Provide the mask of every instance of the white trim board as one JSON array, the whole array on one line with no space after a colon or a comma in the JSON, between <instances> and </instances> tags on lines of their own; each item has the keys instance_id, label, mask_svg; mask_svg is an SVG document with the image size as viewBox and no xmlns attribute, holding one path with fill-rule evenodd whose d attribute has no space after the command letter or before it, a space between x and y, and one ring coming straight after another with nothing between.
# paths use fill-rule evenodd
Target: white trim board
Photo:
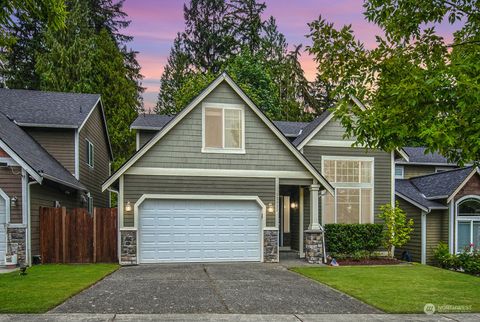
<instances>
[{"instance_id":1,"label":"white trim board","mask_svg":"<svg viewBox=\"0 0 480 322\"><path fill-rule=\"evenodd\" d=\"M0 148L2 149L12 158L34 178L37 182L41 183L43 179L39 174L22 159L4 142L0 138Z\"/></svg>"},{"instance_id":2,"label":"white trim board","mask_svg":"<svg viewBox=\"0 0 480 322\"><path fill-rule=\"evenodd\" d=\"M258 178L282 178L305 179L312 179L311 173L299 171L280 171L258 170L245 170L223 169L213 169L191 168L162 168L140 167L131 167L124 173L127 175L140 175L173 176L190 176L213 177L238 177L251 178L249 177Z\"/></svg>"},{"instance_id":3,"label":"white trim board","mask_svg":"<svg viewBox=\"0 0 480 322\"><path fill-rule=\"evenodd\" d=\"M448 197L447 202L448 203L453 200L453 199L458 193L473 176L475 173L480 174L480 172L478 168L474 168L464 181L460 184L454 192L449 196L446 197Z\"/></svg>"},{"instance_id":4,"label":"white trim board","mask_svg":"<svg viewBox=\"0 0 480 322\"><path fill-rule=\"evenodd\" d=\"M265 114L262 113L248 97L234 82L225 72L216 79L191 102L188 106L178 113L176 117L171 121L156 135L125 163L119 170L103 183L102 187L102 191L104 191L110 186L129 168L142 156L161 139L188 114L210 93L220 84L225 80L231 87L280 140L305 167L329 192L333 194L333 188L330 184L315 168L306 158L304 155L299 152L267 117Z\"/></svg>"},{"instance_id":5,"label":"white trim board","mask_svg":"<svg viewBox=\"0 0 480 322\"><path fill-rule=\"evenodd\" d=\"M310 146L331 147L344 147L359 148L363 148L365 147L359 146L352 146L354 145L356 141L350 140L311 140L306 144L306 146Z\"/></svg>"},{"instance_id":6,"label":"white trim board","mask_svg":"<svg viewBox=\"0 0 480 322\"><path fill-rule=\"evenodd\" d=\"M10 199L8 195L0 188L0 196L3 200L4 198L5 203L6 217L5 222L6 224L10 223Z\"/></svg>"}]
</instances>

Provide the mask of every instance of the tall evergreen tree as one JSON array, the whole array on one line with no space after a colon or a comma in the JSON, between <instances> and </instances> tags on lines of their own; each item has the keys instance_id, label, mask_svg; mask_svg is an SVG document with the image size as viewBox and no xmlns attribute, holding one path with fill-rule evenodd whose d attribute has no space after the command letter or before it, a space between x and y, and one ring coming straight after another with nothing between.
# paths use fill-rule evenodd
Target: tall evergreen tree
<instances>
[{"instance_id":1,"label":"tall evergreen tree","mask_svg":"<svg viewBox=\"0 0 480 322\"><path fill-rule=\"evenodd\" d=\"M233 28L235 31L235 36L240 46L248 48L252 54L256 53L261 47L261 34L263 27L263 23L261 15L266 8L266 4L263 2L258 2L255 0L231 0L228 4Z\"/></svg>"},{"instance_id":2,"label":"tall evergreen tree","mask_svg":"<svg viewBox=\"0 0 480 322\"><path fill-rule=\"evenodd\" d=\"M219 72L221 66L231 55L235 46L234 35L228 14L227 5L224 0L192 0L189 6L184 5L185 30L182 34L185 49L194 68L200 72L210 72L215 73Z\"/></svg>"},{"instance_id":3,"label":"tall evergreen tree","mask_svg":"<svg viewBox=\"0 0 480 322\"><path fill-rule=\"evenodd\" d=\"M181 35L180 32L175 39L168 60L161 77L160 91L158 96L158 100L155 109L155 113L171 115L176 113L177 111L175 100L175 94L181 89L191 72L191 68L188 55L183 47Z\"/></svg>"},{"instance_id":4,"label":"tall evergreen tree","mask_svg":"<svg viewBox=\"0 0 480 322\"><path fill-rule=\"evenodd\" d=\"M134 136L128 127L135 118L140 104L139 100L138 83L132 78L130 66L126 65L124 52L118 47L118 43L110 31L105 28L98 30L91 24L91 14L87 2L82 0L74 0L71 4L66 22L66 28L60 31L47 28L43 35L45 51L37 53L35 69L40 81L40 89L45 90L90 93L97 93L101 94L113 151L116 158L114 168L123 163L134 151Z\"/></svg>"}]
</instances>

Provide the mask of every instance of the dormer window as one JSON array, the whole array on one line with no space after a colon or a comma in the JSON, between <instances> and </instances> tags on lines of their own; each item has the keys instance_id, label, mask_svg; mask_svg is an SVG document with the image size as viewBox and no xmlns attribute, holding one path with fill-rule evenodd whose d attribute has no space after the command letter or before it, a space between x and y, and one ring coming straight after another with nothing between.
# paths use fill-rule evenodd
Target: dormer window
<instances>
[{"instance_id":1,"label":"dormer window","mask_svg":"<svg viewBox=\"0 0 480 322\"><path fill-rule=\"evenodd\" d=\"M202 152L207 153L245 153L244 142L244 111L243 106L228 104L216 104L208 103L203 105L203 141Z\"/></svg>"}]
</instances>

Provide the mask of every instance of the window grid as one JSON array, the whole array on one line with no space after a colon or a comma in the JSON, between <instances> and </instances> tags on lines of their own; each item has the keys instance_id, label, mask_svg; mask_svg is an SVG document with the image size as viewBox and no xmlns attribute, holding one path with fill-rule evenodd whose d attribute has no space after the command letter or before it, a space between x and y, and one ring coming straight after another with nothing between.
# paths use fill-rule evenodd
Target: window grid
<instances>
[{"instance_id":1,"label":"window grid","mask_svg":"<svg viewBox=\"0 0 480 322\"><path fill-rule=\"evenodd\" d=\"M244 150L244 120L243 109L237 108L219 106L219 107L204 107L203 126L204 126L203 135L203 148L204 152L215 151L240 151ZM212 130L212 126L215 126L214 121L212 117L217 112L220 117L220 129L217 129L217 135L221 135L221 143L219 142L215 145L215 138L210 137L215 134Z\"/></svg>"},{"instance_id":2,"label":"window grid","mask_svg":"<svg viewBox=\"0 0 480 322\"><path fill-rule=\"evenodd\" d=\"M335 197L329 194L324 199L324 209L323 214L324 220L328 222L332 221L336 223L372 223L373 207L373 160L359 160L331 159L323 159L323 174L335 188ZM334 214L332 219L331 213Z\"/></svg>"}]
</instances>

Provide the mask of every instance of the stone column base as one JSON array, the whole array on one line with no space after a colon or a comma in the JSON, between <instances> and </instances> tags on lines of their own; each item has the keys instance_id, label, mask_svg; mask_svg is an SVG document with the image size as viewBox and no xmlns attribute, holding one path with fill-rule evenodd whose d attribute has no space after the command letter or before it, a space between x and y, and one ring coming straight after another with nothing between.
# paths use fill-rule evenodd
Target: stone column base
<instances>
[{"instance_id":1,"label":"stone column base","mask_svg":"<svg viewBox=\"0 0 480 322\"><path fill-rule=\"evenodd\" d=\"M311 264L319 264L323 263L323 231L319 230L308 230L304 232L305 260Z\"/></svg>"},{"instance_id":2,"label":"stone column base","mask_svg":"<svg viewBox=\"0 0 480 322\"><path fill-rule=\"evenodd\" d=\"M7 238L6 261L6 266L14 265L18 265L18 266L27 264L26 251L26 228L22 227L7 227Z\"/></svg>"},{"instance_id":3,"label":"stone column base","mask_svg":"<svg viewBox=\"0 0 480 322\"><path fill-rule=\"evenodd\" d=\"M278 241L279 233L277 228L271 227L273 228L264 228L263 233L263 262L268 263L275 263L279 262L279 252Z\"/></svg>"},{"instance_id":4,"label":"stone column base","mask_svg":"<svg viewBox=\"0 0 480 322\"><path fill-rule=\"evenodd\" d=\"M132 265L137 264L137 230L120 230L120 265Z\"/></svg>"}]
</instances>

